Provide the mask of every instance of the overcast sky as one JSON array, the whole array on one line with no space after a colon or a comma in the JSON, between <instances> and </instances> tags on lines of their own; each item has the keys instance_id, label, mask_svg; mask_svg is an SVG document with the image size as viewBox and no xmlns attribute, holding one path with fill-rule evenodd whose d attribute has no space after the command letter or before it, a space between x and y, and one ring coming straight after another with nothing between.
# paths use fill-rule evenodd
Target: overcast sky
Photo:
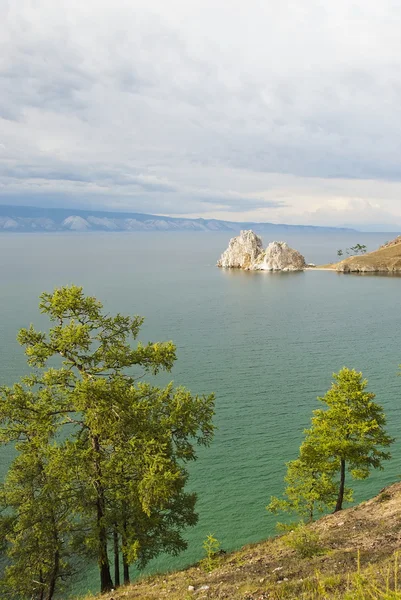
<instances>
[{"instance_id":1,"label":"overcast sky","mask_svg":"<svg viewBox=\"0 0 401 600\"><path fill-rule=\"evenodd\" d=\"M395 0L87 0L0 0L0 203L127 210L168 215L326 225L401 226L401 2Z\"/></svg>"}]
</instances>

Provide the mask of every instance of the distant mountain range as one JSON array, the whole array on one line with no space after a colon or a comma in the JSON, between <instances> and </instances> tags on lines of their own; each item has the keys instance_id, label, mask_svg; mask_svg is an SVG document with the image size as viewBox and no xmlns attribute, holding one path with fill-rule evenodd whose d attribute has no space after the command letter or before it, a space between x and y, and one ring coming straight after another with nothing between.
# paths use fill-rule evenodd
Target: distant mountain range
<instances>
[{"instance_id":1,"label":"distant mountain range","mask_svg":"<svg viewBox=\"0 0 401 600\"><path fill-rule=\"evenodd\" d=\"M118 232L127 231L135 232L142 231L210 231L237 232L241 229L251 229L258 233L280 230L311 232L325 232L353 231L346 228L325 227L262 223L225 221L213 219L167 217L148 214L81 210L70 208L47 208L0 205L0 232L49 232L72 231L79 232L102 231Z\"/></svg>"}]
</instances>

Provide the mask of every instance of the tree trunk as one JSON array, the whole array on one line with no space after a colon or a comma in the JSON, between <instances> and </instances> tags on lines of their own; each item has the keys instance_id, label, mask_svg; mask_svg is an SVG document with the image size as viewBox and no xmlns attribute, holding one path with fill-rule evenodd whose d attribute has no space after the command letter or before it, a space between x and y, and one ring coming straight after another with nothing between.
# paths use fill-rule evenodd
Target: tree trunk
<instances>
[{"instance_id":1,"label":"tree trunk","mask_svg":"<svg viewBox=\"0 0 401 600\"><path fill-rule=\"evenodd\" d=\"M52 532L52 536L54 545L53 566L52 571L50 575L48 591L47 590L46 600L52 600L53 596L54 596L57 580L59 576L60 566L60 560L59 539L56 520L53 510L51 512Z\"/></svg>"},{"instance_id":2,"label":"tree trunk","mask_svg":"<svg viewBox=\"0 0 401 600\"><path fill-rule=\"evenodd\" d=\"M114 578L115 588L118 588L120 585L120 570L119 557L119 553L118 532L117 527L115 524L113 532L114 552Z\"/></svg>"},{"instance_id":3,"label":"tree trunk","mask_svg":"<svg viewBox=\"0 0 401 600\"><path fill-rule=\"evenodd\" d=\"M311 523L313 522L314 514L314 502L311 502L309 510L309 517L308 522Z\"/></svg>"},{"instance_id":4,"label":"tree trunk","mask_svg":"<svg viewBox=\"0 0 401 600\"><path fill-rule=\"evenodd\" d=\"M100 451L100 444L97 436L92 436L92 446L95 452L95 466L96 478L94 483L97 495L96 505L97 513L98 539L98 563L100 574L100 591L103 593L110 591L113 587L110 571L110 566L107 549L107 529L104 521L105 517L105 504L104 491L102 483L102 473L99 459Z\"/></svg>"},{"instance_id":5,"label":"tree trunk","mask_svg":"<svg viewBox=\"0 0 401 600\"><path fill-rule=\"evenodd\" d=\"M42 571L40 571L39 578L40 588L39 593L37 597L37 600L44 600L44 582L43 578Z\"/></svg>"},{"instance_id":6,"label":"tree trunk","mask_svg":"<svg viewBox=\"0 0 401 600\"><path fill-rule=\"evenodd\" d=\"M124 552L123 557L123 570L124 584L127 585L130 583L129 564L128 564L126 555Z\"/></svg>"},{"instance_id":7,"label":"tree trunk","mask_svg":"<svg viewBox=\"0 0 401 600\"><path fill-rule=\"evenodd\" d=\"M345 460L341 458L340 477L340 484L338 496L336 506L334 510L334 513L339 511L342 510L342 506L343 502L345 485Z\"/></svg>"},{"instance_id":8,"label":"tree trunk","mask_svg":"<svg viewBox=\"0 0 401 600\"><path fill-rule=\"evenodd\" d=\"M104 516L104 506L100 498L97 501L97 513L98 535L98 562L100 574L100 580L101 594L110 591L113 587L110 571L110 567L107 550L107 531L103 522Z\"/></svg>"},{"instance_id":9,"label":"tree trunk","mask_svg":"<svg viewBox=\"0 0 401 600\"><path fill-rule=\"evenodd\" d=\"M59 551L58 548L55 552L54 557L54 561L52 573L50 578L49 587L46 597L46 600L52 600L55 590L58 575L59 571L60 559Z\"/></svg>"},{"instance_id":10,"label":"tree trunk","mask_svg":"<svg viewBox=\"0 0 401 600\"><path fill-rule=\"evenodd\" d=\"M123 563L123 574L124 584L127 585L130 583L129 564L127 559L126 544L127 541L126 536L126 532L127 526L126 522L124 522L123 529L124 529L123 540L123 549L122 553Z\"/></svg>"}]
</instances>

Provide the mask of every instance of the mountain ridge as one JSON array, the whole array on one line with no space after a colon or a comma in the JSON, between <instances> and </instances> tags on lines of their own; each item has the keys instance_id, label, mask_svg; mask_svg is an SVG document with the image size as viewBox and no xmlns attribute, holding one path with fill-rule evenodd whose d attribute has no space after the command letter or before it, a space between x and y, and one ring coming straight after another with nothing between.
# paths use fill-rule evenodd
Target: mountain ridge
<instances>
[{"instance_id":1,"label":"mountain ridge","mask_svg":"<svg viewBox=\"0 0 401 600\"><path fill-rule=\"evenodd\" d=\"M129 231L133 232L142 231L211 231L234 232L244 228L253 230L257 232L284 231L301 231L310 233L317 232L351 232L356 230L348 228L301 225L275 224L268 222L238 222L213 219L173 217L141 213L93 210L69 208L53 208L0 205L0 232L28 232L93 231Z\"/></svg>"}]
</instances>

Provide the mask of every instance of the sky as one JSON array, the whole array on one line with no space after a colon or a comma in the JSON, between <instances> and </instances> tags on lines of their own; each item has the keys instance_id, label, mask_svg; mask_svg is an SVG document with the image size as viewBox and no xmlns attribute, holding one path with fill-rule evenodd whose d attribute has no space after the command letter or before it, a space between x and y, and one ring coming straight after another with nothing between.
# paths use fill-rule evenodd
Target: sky
<instances>
[{"instance_id":1,"label":"sky","mask_svg":"<svg viewBox=\"0 0 401 600\"><path fill-rule=\"evenodd\" d=\"M297 224L356 226L374 230L401 228L401 2L395 0L84 0L0 0L0 203L26 205L119 210L167 215Z\"/></svg>"}]
</instances>

